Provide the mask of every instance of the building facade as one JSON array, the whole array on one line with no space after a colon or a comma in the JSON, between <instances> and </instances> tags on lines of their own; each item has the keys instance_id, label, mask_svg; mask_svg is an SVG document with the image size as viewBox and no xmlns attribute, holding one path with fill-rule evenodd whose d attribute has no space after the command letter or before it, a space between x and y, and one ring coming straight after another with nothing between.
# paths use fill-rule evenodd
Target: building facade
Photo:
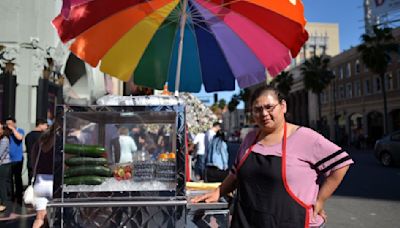
<instances>
[{"instance_id":1,"label":"building facade","mask_svg":"<svg viewBox=\"0 0 400 228\"><path fill-rule=\"evenodd\" d=\"M309 33L309 39L304 46L302 50L293 62L289 70L289 71L293 76L293 84L289 95L287 98L288 110L287 117L289 121L303 126L307 126L315 128L317 127L318 113L318 103L317 96L311 92L306 90L303 83L303 77L301 73L301 65L305 60L310 58L315 55L320 55L324 54L330 56L335 56L340 52L339 39L339 28L338 24L332 23L307 23L306 28Z\"/></svg>"},{"instance_id":2,"label":"building facade","mask_svg":"<svg viewBox=\"0 0 400 228\"><path fill-rule=\"evenodd\" d=\"M302 63L307 59L315 55L320 55L324 53L330 56L335 56L340 52L339 39L339 25L335 23L316 23L310 22L306 24L306 29L309 34L309 38L296 58L292 60L292 64L287 69L293 76L293 84L289 95L287 99L288 108L287 119L292 122L304 126L316 127L318 118L318 104L316 95L305 89L300 69ZM250 109L249 111L248 102L245 102L246 123L251 124ZM264 84L259 84L249 88L251 93ZM272 80L269 76L268 81Z\"/></svg>"},{"instance_id":3,"label":"building facade","mask_svg":"<svg viewBox=\"0 0 400 228\"><path fill-rule=\"evenodd\" d=\"M240 131L240 129L246 125L245 120L246 120L245 116L245 112L244 109L237 109L232 112L227 111L222 114L222 125L223 123L222 129L228 133L228 136L230 136L238 131Z\"/></svg>"},{"instance_id":4,"label":"building facade","mask_svg":"<svg viewBox=\"0 0 400 228\"><path fill-rule=\"evenodd\" d=\"M60 12L62 1L58 0L38 1L8 0L1 0L0 5L0 73L6 79L4 68L8 60L12 58L13 69L6 73L17 79L11 94L7 85L3 83L4 79L0 77L0 115L2 119L12 116L16 118L19 127L23 128L27 133L34 127L36 118L46 118L46 112L54 110L54 103L61 103L58 89L54 91L59 85L64 90L63 94L65 102L80 104L90 104L97 98L107 93L123 94L123 87L122 82L116 79L112 79L105 75L96 68L91 67L84 63L69 52L66 45L62 44L51 22ZM65 76L67 80L58 80Z\"/></svg>"},{"instance_id":5,"label":"building facade","mask_svg":"<svg viewBox=\"0 0 400 228\"><path fill-rule=\"evenodd\" d=\"M371 144L381 137L384 132L384 125L383 102L381 83L379 75L374 74L368 70L362 62L360 55L355 47L331 58L330 69L335 73L335 78L321 96L322 110L322 115L328 124L331 138L335 138L344 143L353 143L357 141L360 134L367 138ZM388 127L387 132L391 132L400 129L400 55L394 54L388 68L385 81L386 85L388 113ZM400 29L396 29L393 33L396 39L400 40Z\"/></svg>"}]
</instances>

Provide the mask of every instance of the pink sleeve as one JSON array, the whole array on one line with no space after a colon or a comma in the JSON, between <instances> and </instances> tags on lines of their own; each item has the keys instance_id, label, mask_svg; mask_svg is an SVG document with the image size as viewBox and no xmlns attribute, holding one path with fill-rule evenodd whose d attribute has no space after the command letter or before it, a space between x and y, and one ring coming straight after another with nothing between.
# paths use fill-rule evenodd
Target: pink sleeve
<instances>
[{"instance_id":1,"label":"pink sleeve","mask_svg":"<svg viewBox=\"0 0 400 228\"><path fill-rule=\"evenodd\" d=\"M250 148L254 142L257 135L258 130L253 130L248 133L245 138L241 144L237 153L235 161L230 171L231 174L236 175L237 168L241 159L244 155L248 148Z\"/></svg>"},{"instance_id":2,"label":"pink sleeve","mask_svg":"<svg viewBox=\"0 0 400 228\"><path fill-rule=\"evenodd\" d=\"M316 139L313 145L313 152L311 158L311 162L316 170L321 174L325 176L329 176L331 172L338 169L351 164L354 163L347 152L345 152L342 148L338 146L321 135L315 132L317 134Z\"/></svg>"}]
</instances>

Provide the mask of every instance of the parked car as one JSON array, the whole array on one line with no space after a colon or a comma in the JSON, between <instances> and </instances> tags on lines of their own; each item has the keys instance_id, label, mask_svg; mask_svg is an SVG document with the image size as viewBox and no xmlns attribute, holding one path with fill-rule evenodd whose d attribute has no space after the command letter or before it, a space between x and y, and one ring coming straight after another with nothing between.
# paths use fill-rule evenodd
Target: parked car
<instances>
[{"instance_id":1,"label":"parked car","mask_svg":"<svg viewBox=\"0 0 400 228\"><path fill-rule=\"evenodd\" d=\"M396 131L388 135L383 137L383 138L376 141L374 151L376 158L383 164L381 165L388 166L398 164L400 164L400 131Z\"/></svg>"}]
</instances>

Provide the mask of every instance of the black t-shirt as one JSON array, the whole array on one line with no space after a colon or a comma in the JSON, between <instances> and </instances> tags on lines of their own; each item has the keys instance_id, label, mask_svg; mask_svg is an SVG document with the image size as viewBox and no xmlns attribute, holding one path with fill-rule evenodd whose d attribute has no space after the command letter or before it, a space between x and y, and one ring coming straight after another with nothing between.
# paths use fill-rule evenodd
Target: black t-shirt
<instances>
[{"instance_id":1,"label":"black t-shirt","mask_svg":"<svg viewBox=\"0 0 400 228\"><path fill-rule=\"evenodd\" d=\"M34 145L38 140L40 137L42 133L41 131L37 131L33 130L26 135L25 140L26 151L28 156L28 165L30 169L31 167L31 158L32 150Z\"/></svg>"}]
</instances>

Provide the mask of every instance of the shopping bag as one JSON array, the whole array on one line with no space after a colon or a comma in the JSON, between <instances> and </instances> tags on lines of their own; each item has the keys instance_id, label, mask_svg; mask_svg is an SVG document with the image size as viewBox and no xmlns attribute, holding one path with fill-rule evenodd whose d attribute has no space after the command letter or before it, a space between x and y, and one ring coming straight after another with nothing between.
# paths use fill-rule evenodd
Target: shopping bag
<instances>
[{"instance_id":1,"label":"shopping bag","mask_svg":"<svg viewBox=\"0 0 400 228\"><path fill-rule=\"evenodd\" d=\"M35 196L34 192L33 185L29 185L26 189L24 193L23 198L25 204L29 204L34 205L35 200Z\"/></svg>"}]
</instances>

